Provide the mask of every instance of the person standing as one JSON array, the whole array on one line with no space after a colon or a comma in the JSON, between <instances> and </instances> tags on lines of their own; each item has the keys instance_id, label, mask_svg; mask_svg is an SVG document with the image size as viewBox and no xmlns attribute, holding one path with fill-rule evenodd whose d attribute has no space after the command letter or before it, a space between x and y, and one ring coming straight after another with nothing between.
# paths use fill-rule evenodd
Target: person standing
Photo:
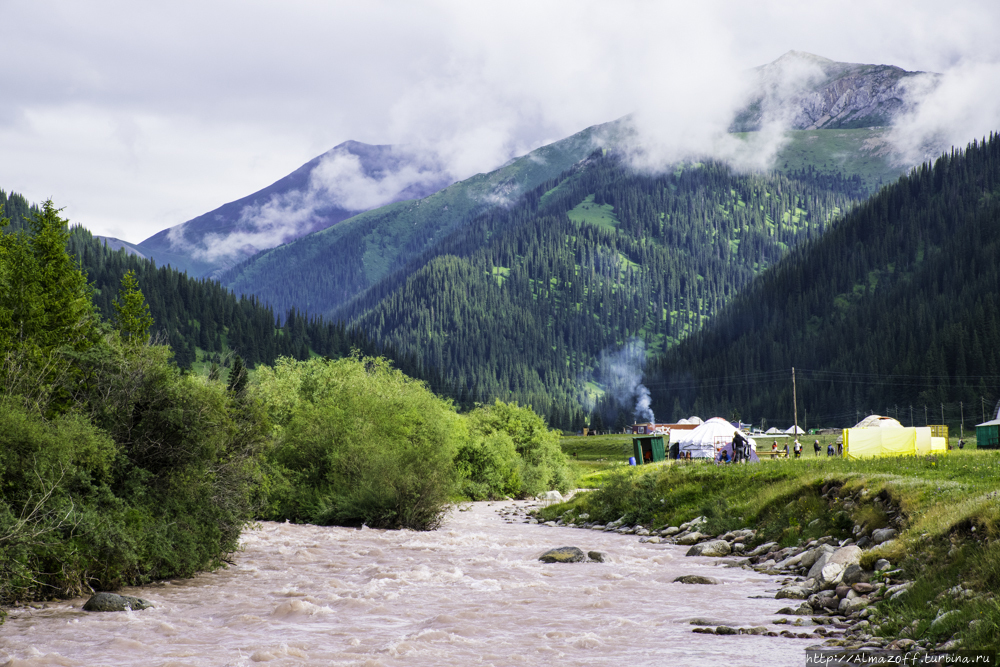
<instances>
[{"instance_id":1,"label":"person standing","mask_svg":"<svg viewBox=\"0 0 1000 667\"><path fill-rule=\"evenodd\" d=\"M802 445L799 440L796 439L794 443L794 452L795 458L800 458L802 451Z\"/></svg>"},{"instance_id":2,"label":"person standing","mask_svg":"<svg viewBox=\"0 0 1000 667\"><path fill-rule=\"evenodd\" d=\"M818 457L820 453L821 449L821 446L817 438L814 442L814 448L815 456Z\"/></svg>"}]
</instances>

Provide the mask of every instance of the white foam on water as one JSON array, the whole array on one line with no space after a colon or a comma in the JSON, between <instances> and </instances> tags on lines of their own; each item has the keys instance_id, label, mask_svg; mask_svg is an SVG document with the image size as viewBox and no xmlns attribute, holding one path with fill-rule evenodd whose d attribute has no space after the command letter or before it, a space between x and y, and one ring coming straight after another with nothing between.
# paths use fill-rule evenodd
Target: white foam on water
<instances>
[{"instance_id":1,"label":"white foam on water","mask_svg":"<svg viewBox=\"0 0 1000 667\"><path fill-rule=\"evenodd\" d=\"M505 522L497 511L515 503L475 503L470 511L450 513L442 530L430 532L393 531L269 523L244 534L233 568L123 592L152 600L156 607L135 613L83 613L82 598L41 610L14 609L3 628L0 658L15 664L130 665L373 665L416 667L461 665L657 665L668 664L801 665L805 647L818 641L744 635L728 637L692 634L691 618L713 618L744 627L770 624L784 600L750 598L777 587L777 580L736 568L719 568L713 558L685 557L686 547L639 543L636 536ZM608 553L607 563L542 564L536 556L549 548L567 545ZM682 574L710 575L724 583L718 586L685 586L672 581Z\"/></svg>"}]
</instances>

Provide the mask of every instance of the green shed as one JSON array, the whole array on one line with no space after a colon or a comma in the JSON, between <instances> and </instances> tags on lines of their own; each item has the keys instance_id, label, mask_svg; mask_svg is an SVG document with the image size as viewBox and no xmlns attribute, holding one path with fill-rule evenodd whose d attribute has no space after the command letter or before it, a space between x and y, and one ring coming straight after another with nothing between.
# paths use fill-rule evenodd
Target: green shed
<instances>
[{"instance_id":1,"label":"green shed","mask_svg":"<svg viewBox=\"0 0 1000 667\"><path fill-rule=\"evenodd\" d=\"M637 465L645 463L651 463L665 460L665 453L663 440L663 436L651 436L637 437L633 438L633 449L635 458Z\"/></svg>"},{"instance_id":2,"label":"green shed","mask_svg":"<svg viewBox=\"0 0 1000 667\"><path fill-rule=\"evenodd\" d=\"M976 425L976 445L977 449L1000 449L1000 418L980 424Z\"/></svg>"}]
</instances>

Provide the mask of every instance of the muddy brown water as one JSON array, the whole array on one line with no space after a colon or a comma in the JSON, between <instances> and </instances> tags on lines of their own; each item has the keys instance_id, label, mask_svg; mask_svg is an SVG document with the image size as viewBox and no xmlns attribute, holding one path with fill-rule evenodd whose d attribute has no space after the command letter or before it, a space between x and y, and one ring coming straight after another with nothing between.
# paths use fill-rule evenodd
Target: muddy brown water
<instances>
[{"instance_id":1,"label":"muddy brown water","mask_svg":"<svg viewBox=\"0 0 1000 667\"><path fill-rule=\"evenodd\" d=\"M230 568L192 578L121 591L150 600L157 606L141 612L89 613L80 610L85 598L50 604L44 609L15 608L0 630L0 664L87 666L314 665L415 666L602 665L626 666L651 665L803 665L805 648L818 640L745 635L717 636L692 633L691 620L700 618L740 627L767 625L778 632L788 626L770 625L787 601L772 599L779 580L744 569L719 567L719 559L685 556L686 547L640 543L635 536L505 522L496 511L516 503L475 503L467 512L452 511L441 529L431 532L362 530L270 523L244 534L245 549ZM608 553L608 563L544 564L536 559L544 550L565 544ZM723 585L685 585L671 582L684 573L706 575L721 580Z\"/></svg>"}]
</instances>

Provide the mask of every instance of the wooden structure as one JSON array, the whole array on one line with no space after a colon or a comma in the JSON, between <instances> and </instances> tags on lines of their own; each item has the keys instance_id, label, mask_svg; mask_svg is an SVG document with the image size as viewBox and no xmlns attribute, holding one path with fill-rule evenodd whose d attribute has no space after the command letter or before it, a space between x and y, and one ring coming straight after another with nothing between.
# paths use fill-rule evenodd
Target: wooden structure
<instances>
[{"instance_id":1,"label":"wooden structure","mask_svg":"<svg viewBox=\"0 0 1000 667\"><path fill-rule=\"evenodd\" d=\"M984 423L976 425L976 445L977 449L1000 449L1000 419L995 419Z\"/></svg>"},{"instance_id":2,"label":"wooden structure","mask_svg":"<svg viewBox=\"0 0 1000 667\"><path fill-rule=\"evenodd\" d=\"M655 436L633 437L633 451L637 465L656 462L665 460L665 454L663 437L659 435Z\"/></svg>"}]
</instances>

